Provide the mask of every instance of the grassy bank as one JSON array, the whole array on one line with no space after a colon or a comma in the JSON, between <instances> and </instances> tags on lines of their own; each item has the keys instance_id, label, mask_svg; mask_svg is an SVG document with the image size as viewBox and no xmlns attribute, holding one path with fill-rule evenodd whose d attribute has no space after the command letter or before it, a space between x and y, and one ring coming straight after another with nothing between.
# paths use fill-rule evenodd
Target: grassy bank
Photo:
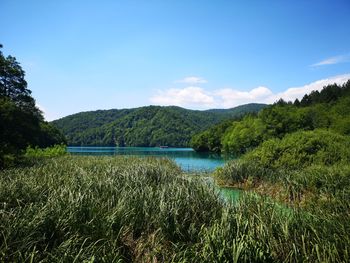
<instances>
[{"instance_id":1,"label":"grassy bank","mask_svg":"<svg viewBox=\"0 0 350 263\"><path fill-rule=\"evenodd\" d=\"M257 197L253 194L243 195L236 205L224 201L210 184L204 183L200 177L184 175L172 161L149 158L113 157L89 157L63 156L43 160L31 167L4 170L0 172L0 261L55 262L217 262L286 261L332 262L346 261L349 257L349 229L347 225L330 215L314 214L308 210L296 208L284 209L269 198Z\"/></svg>"},{"instance_id":2,"label":"grassy bank","mask_svg":"<svg viewBox=\"0 0 350 263\"><path fill-rule=\"evenodd\" d=\"M334 262L349 259L348 248L350 244L350 207L349 203L350 197L350 171L349 160L350 156L349 137L334 134L327 131L320 130L311 132L305 131L293 133L281 139L273 139L265 142L260 146L240 159L229 163L215 172L214 176L218 184L237 187L271 200L280 203L285 211L293 211L293 233L303 238L295 243L303 246L312 246L316 251L316 255L327 254L324 262ZM275 226L280 219L278 215L270 223ZM320 252L320 242L315 240L322 237L323 253ZM306 256L297 260L314 261ZM282 231L290 231L290 227L282 228ZM309 228L310 232L306 234L305 230ZM254 214L261 216L259 212ZM285 223L290 222L289 218Z\"/></svg>"}]
</instances>

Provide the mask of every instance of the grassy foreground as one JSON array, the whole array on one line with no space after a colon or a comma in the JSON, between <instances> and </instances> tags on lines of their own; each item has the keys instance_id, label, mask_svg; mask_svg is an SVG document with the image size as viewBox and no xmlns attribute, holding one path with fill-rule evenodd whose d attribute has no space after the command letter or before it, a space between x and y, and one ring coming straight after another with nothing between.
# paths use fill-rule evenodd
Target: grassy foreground
<instances>
[{"instance_id":1,"label":"grassy foreground","mask_svg":"<svg viewBox=\"0 0 350 263\"><path fill-rule=\"evenodd\" d=\"M0 262L7 262L206 262L294 262L298 261L319 262L345 262L349 258L350 232L349 225L328 215L314 214L305 209L281 207L270 199L249 194L242 196L239 203L233 204L222 199L212 185L205 183L200 177L184 175L173 162L163 159L124 157L89 157L64 156L41 160L32 166L5 170L0 172Z\"/></svg>"}]
</instances>

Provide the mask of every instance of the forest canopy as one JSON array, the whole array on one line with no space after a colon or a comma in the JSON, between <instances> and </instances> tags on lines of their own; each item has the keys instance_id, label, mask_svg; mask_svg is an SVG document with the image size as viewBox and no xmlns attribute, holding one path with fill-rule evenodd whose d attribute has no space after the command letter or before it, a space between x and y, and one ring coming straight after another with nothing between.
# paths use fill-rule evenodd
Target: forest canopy
<instances>
[{"instance_id":1,"label":"forest canopy","mask_svg":"<svg viewBox=\"0 0 350 263\"><path fill-rule=\"evenodd\" d=\"M277 138L281 139L288 134L299 131L309 131L319 129L323 129L343 135L350 135L350 80L342 85L335 84L326 86L320 91L313 91L303 97L300 102L298 99L293 102L286 102L281 99L274 104L263 109L256 115L247 115L242 120L221 123L192 137L191 142L191 146L198 151L207 151L231 153L237 155L243 154L255 148L265 141L270 139Z\"/></svg>"},{"instance_id":2,"label":"forest canopy","mask_svg":"<svg viewBox=\"0 0 350 263\"><path fill-rule=\"evenodd\" d=\"M150 106L128 109L122 109L102 110L77 113L52 122L58 128L64 133L67 138L69 145L86 146L159 146L164 145L176 147L184 147L188 146L190 140L193 135L210 127L224 120L229 120L240 118L247 113L256 113L267 105L263 104L256 104L252 103L236 107L231 109L219 110L216 109L203 111L195 110L190 110L173 106L164 107L158 106Z\"/></svg>"}]
</instances>

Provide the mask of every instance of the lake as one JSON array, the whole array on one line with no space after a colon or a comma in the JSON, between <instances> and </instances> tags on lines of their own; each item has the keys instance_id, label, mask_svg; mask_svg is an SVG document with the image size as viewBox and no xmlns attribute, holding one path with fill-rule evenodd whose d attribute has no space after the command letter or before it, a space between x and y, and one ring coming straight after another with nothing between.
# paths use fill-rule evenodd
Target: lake
<instances>
[{"instance_id":1,"label":"lake","mask_svg":"<svg viewBox=\"0 0 350 263\"><path fill-rule=\"evenodd\" d=\"M148 147L92 147L69 146L67 149L69 153L77 155L122 155L145 156L166 157L174 160L183 170L188 171L212 171L218 167L223 166L225 162L229 160L230 158L222 156L218 154L206 153L199 153L195 152L192 148L170 148Z\"/></svg>"}]
</instances>

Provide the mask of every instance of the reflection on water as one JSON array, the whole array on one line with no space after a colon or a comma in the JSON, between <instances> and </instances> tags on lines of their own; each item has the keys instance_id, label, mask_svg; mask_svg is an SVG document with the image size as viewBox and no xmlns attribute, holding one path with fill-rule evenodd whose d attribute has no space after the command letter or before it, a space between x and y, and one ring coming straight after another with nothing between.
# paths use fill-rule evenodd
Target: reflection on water
<instances>
[{"instance_id":1,"label":"reflection on water","mask_svg":"<svg viewBox=\"0 0 350 263\"><path fill-rule=\"evenodd\" d=\"M148 147L76 147L71 146L67 148L71 154L84 155L124 155L143 156L147 156L166 157L172 159L183 169L187 171L211 171L218 167L223 165L230 158L221 156L221 155L209 153L199 153L195 152L192 148L170 148Z\"/></svg>"}]
</instances>

